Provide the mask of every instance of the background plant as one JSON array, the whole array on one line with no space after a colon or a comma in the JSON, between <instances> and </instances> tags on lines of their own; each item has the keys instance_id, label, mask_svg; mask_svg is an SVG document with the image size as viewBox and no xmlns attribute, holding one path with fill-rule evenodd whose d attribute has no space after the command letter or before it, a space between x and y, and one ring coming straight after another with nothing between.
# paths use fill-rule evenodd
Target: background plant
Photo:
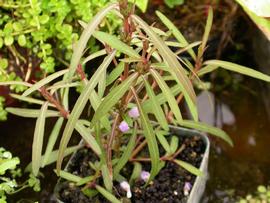
<instances>
[{"instance_id":1,"label":"background plant","mask_svg":"<svg viewBox=\"0 0 270 203\"><path fill-rule=\"evenodd\" d=\"M79 34L82 30L78 22L79 20L87 22L102 8L110 1L108 0L94 0L90 1L86 0L54 0L50 1L28 0L6 0L0 2L0 81L8 81L12 80L33 82L33 80L37 80L47 74L54 72L56 66L67 65L72 53L72 49L73 43L77 41ZM112 15L102 22L100 26L112 33L119 24L119 20ZM6 113L3 109L5 99L2 94L0 101L0 120L6 120ZM14 85L9 88L16 93L25 90L24 86L18 85ZM90 50L97 50L97 46L92 38L87 45Z\"/></svg>"},{"instance_id":2,"label":"background plant","mask_svg":"<svg viewBox=\"0 0 270 203\"><path fill-rule=\"evenodd\" d=\"M163 31L146 23L138 16L134 14L133 6L121 0L119 4L111 4L98 13L89 24L81 23L84 30L74 49L69 68L54 73L34 84L23 82L7 81L0 84L5 85L21 84L27 88L22 95L14 95L24 101L41 105L40 109L7 108L8 112L21 116L37 118L33 141L32 156L32 162L28 168L37 176L41 168L57 160L57 173L79 185L92 185L84 192L92 194L98 192L113 202L120 202L112 193L113 181L123 182L124 179L131 181L138 176L142 167L138 162L145 161L151 163L150 177L147 182L153 179L166 162L171 161L197 175L202 175L200 171L190 164L177 159L177 155L182 151L176 136L168 137L169 123L170 123L207 132L220 137L232 145L232 141L224 131L199 122L194 87L198 86L205 87L202 76L215 70L219 67L269 82L270 77L252 69L225 61L217 60L204 60L204 55L213 19L213 12L210 8L202 41L189 43L169 19L158 11L157 16L169 30ZM98 158L95 162L90 163L90 167L97 172L94 176L82 178L61 170L62 161L64 156L81 147L81 145L66 148L75 130L79 133ZM122 20L122 34L116 36L107 32L97 31L99 25L111 10ZM59 117L50 135L44 155L42 154L45 124L47 117ZM82 66L99 56L104 56L103 61L91 77L87 78ZM93 37L104 44L104 48L89 55L85 54L88 42ZM79 86L82 90L73 107L69 103L69 95L70 89ZM134 164L134 171L132 177L124 177L120 172L128 162ZM186 101L191 118L184 117L179 108L180 101ZM87 106L95 113L92 117L83 118L81 114ZM140 157L138 152L148 147L149 157ZM40 92L45 100L35 98L34 92ZM59 150L54 150L57 138L61 140ZM149 115L157 121L158 125L151 125ZM166 154L161 154L158 145L165 149ZM62 125L64 129L63 134L58 138ZM187 52L190 57L183 57L183 52ZM172 52L170 47L176 48L177 52ZM101 177L103 183L96 184ZM196 53L193 48L197 46ZM135 110L136 116L131 112ZM116 52L122 53L116 56ZM64 125L64 119L68 120Z\"/></svg>"},{"instance_id":3,"label":"background plant","mask_svg":"<svg viewBox=\"0 0 270 203\"><path fill-rule=\"evenodd\" d=\"M242 198L237 202L242 203L269 203L270 201L270 188L262 185L259 185L257 188L257 190L255 194L249 194L244 198Z\"/></svg>"},{"instance_id":4,"label":"background plant","mask_svg":"<svg viewBox=\"0 0 270 203\"><path fill-rule=\"evenodd\" d=\"M18 184L17 180L22 174L21 170L22 169L18 168L18 163L19 165L20 161L18 157L13 157L11 153L3 148L0 148L0 203L7 203L7 195L13 194L24 189L28 187L32 187L34 191L40 191L40 186L39 181L36 177L31 174L30 175L28 180L21 184Z\"/></svg>"}]
</instances>

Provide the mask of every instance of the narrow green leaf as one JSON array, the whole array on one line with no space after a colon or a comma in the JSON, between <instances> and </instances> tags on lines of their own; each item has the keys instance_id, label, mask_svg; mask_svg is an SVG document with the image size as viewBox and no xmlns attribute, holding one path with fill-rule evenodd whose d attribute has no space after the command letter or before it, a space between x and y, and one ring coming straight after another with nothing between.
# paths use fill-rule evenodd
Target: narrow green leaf
<instances>
[{"instance_id":1,"label":"narrow green leaf","mask_svg":"<svg viewBox=\"0 0 270 203\"><path fill-rule=\"evenodd\" d=\"M91 60L104 55L107 53L105 49L101 49L103 50L100 50L96 52L95 52L84 59L82 63L83 65L90 61Z\"/></svg>"},{"instance_id":2,"label":"narrow green leaf","mask_svg":"<svg viewBox=\"0 0 270 203\"><path fill-rule=\"evenodd\" d=\"M165 26L171 31L174 36L182 46L183 47L189 46L189 44L183 35L176 27L165 15L158 11L156 11L156 14L160 19ZM191 49L189 50L188 51L188 52L195 61L196 56L193 50Z\"/></svg>"},{"instance_id":3,"label":"narrow green leaf","mask_svg":"<svg viewBox=\"0 0 270 203\"><path fill-rule=\"evenodd\" d=\"M199 77L211 72L212 72L218 68L218 66L212 65L207 65L205 66L198 71L197 74Z\"/></svg>"},{"instance_id":4,"label":"narrow green leaf","mask_svg":"<svg viewBox=\"0 0 270 203\"><path fill-rule=\"evenodd\" d=\"M213 11L212 7L209 7L208 11L208 15L206 24L204 34L202 39L202 43L200 47L199 46L198 56L201 57L204 51L208 40L212 25L213 19Z\"/></svg>"},{"instance_id":5,"label":"narrow green leaf","mask_svg":"<svg viewBox=\"0 0 270 203\"><path fill-rule=\"evenodd\" d=\"M140 58L140 55L129 46L128 45L124 43L115 36L104 32L99 31L95 31L93 34L94 37L100 41L107 44L113 48L131 57L136 58Z\"/></svg>"},{"instance_id":6,"label":"narrow green leaf","mask_svg":"<svg viewBox=\"0 0 270 203\"><path fill-rule=\"evenodd\" d=\"M233 146L233 143L231 139L227 134L227 133L220 129L209 125L205 123L192 121L188 120L184 120L180 125L184 126L185 127L194 129L205 132L209 133L218 137L222 139L232 146Z\"/></svg>"},{"instance_id":7,"label":"narrow green leaf","mask_svg":"<svg viewBox=\"0 0 270 203\"><path fill-rule=\"evenodd\" d=\"M147 115L142 108L139 99L136 94L134 94L138 109L139 109L140 115L140 119L144 134L146 141L147 139L148 148L150 156L151 162L151 168L150 177L148 181L149 182L154 179L155 176L157 175L159 167L159 151L157 142L154 131L151 124L149 119Z\"/></svg>"},{"instance_id":8,"label":"narrow green leaf","mask_svg":"<svg viewBox=\"0 0 270 203\"><path fill-rule=\"evenodd\" d=\"M134 73L131 75L118 86L112 89L110 92L102 101L94 115L92 120L92 124L94 124L101 118L109 112L112 108L127 91L138 76L138 74L136 73Z\"/></svg>"},{"instance_id":9,"label":"narrow green leaf","mask_svg":"<svg viewBox=\"0 0 270 203\"><path fill-rule=\"evenodd\" d=\"M48 164L47 163L49 158L49 157L52 152L54 147L59 134L62 126L63 124L64 118L60 117L56 122L51 133L49 137L49 139L45 152L41 167L43 167Z\"/></svg>"},{"instance_id":10,"label":"narrow green leaf","mask_svg":"<svg viewBox=\"0 0 270 203\"><path fill-rule=\"evenodd\" d=\"M106 70L103 70L103 73L101 75L100 80L98 84L98 94L99 98L102 98L104 94L106 86Z\"/></svg>"},{"instance_id":11,"label":"narrow green leaf","mask_svg":"<svg viewBox=\"0 0 270 203\"><path fill-rule=\"evenodd\" d=\"M95 177L92 175L93 176L88 176L83 178L75 184L77 185L75 186L79 186L84 185L92 181L92 179L93 181Z\"/></svg>"},{"instance_id":12,"label":"narrow green leaf","mask_svg":"<svg viewBox=\"0 0 270 203\"><path fill-rule=\"evenodd\" d=\"M164 133L160 131L156 131L156 135L160 143L164 149L168 154L171 154L171 148L167 140L164 135Z\"/></svg>"},{"instance_id":13,"label":"narrow green leaf","mask_svg":"<svg viewBox=\"0 0 270 203\"><path fill-rule=\"evenodd\" d=\"M142 105L144 110L148 113L151 113L152 111L152 105L150 101L148 100L146 100ZM159 105L161 105L167 102L167 99L164 95L164 93L161 93L156 96L156 99ZM176 85L172 87L171 90L172 95L175 96L179 94L181 91L181 87L180 89L179 85Z\"/></svg>"},{"instance_id":14,"label":"narrow green leaf","mask_svg":"<svg viewBox=\"0 0 270 203\"><path fill-rule=\"evenodd\" d=\"M155 116L158 122L161 126L163 129L168 131L169 129L167 121L163 111L160 105L157 100L153 90L152 89L148 82L143 78L145 85L147 93L147 94L149 97L149 99L152 104L152 112Z\"/></svg>"},{"instance_id":15,"label":"narrow green leaf","mask_svg":"<svg viewBox=\"0 0 270 203\"><path fill-rule=\"evenodd\" d=\"M93 90L90 95L90 102L92 106L95 111L97 110L101 102L101 100L97 94L95 90ZM101 121L102 126L109 132L111 131L111 127L110 122L107 115L106 115L102 117L100 121Z\"/></svg>"},{"instance_id":16,"label":"narrow green leaf","mask_svg":"<svg viewBox=\"0 0 270 203\"><path fill-rule=\"evenodd\" d=\"M112 179L110 175L110 173L106 163L103 163L101 167L102 174L103 180L104 185L107 190L111 192L112 190L113 184Z\"/></svg>"},{"instance_id":17,"label":"narrow green leaf","mask_svg":"<svg viewBox=\"0 0 270 203\"><path fill-rule=\"evenodd\" d=\"M91 78L87 83L76 102L67 122L60 143L59 152L57 164L57 171L60 171L63 159L63 155L69 141L74 130L76 124L87 102L89 98L89 96L96 86L104 69L108 69L107 68L111 62L115 54L115 51L105 58L103 62Z\"/></svg>"},{"instance_id":18,"label":"narrow green leaf","mask_svg":"<svg viewBox=\"0 0 270 203\"><path fill-rule=\"evenodd\" d=\"M62 70L54 73L43 79L39 81L33 85L22 94L22 96L26 97L27 96L31 94L33 92L37 90L45 85L49 83L55 79L63 75L68 72L68 69L64 69L66 70Z\"/></svg>"},{"instance_id":19,"label":"narrow green leaf","mask_svg":"<svg viewBox=\"0 0 270 203\"><path fill-rule=\"evenodd\" d=\"M33 85L31 84L26 82L18 81L6 81L2 82L1 80L0 85L0 86L15 85L22 85L23 86L30 87Z\"/></svg>"},{"instance_id":20,"label":"narrow green leaf","mask_svg":"<svg viewBox=\"0 0 270 203\"><path fill-rule=\"evenodd\" d=\"M106 84L107 86L113 83L116 79L120 77L120 76L124 70L124 66L125 66L123 62L120 62L112 71L109 75L106 80Z\"/></svg>"},{"instance_id":21,"label":"narrow green leaf","mask_svg":"<svg viewBox=\"0 0 270 203\"><path fill-rule=\"evenodd\" d=\"M155 79L163 93L168 102L170 107L176 118L179 123L181 123L183 119L182 118L178 104L175 98L172 94L170 89L167 84L163 81L162 77L160 76L158 72L153 69L151 69L150 72L151 74Z\"/></svg>"},{"instance_id":22,"label":"narrow green leaf","mask_svg":"<svg viewBox=\"0 0 270 203\"><path fill-rule=\"evenodd\" d=\"M54 92L58 89L60 89L70 87L77 87L81 85L81 84L80 82L66 83L66 82L63 84L55 84L47 88L47 90L52 90Z\"/></svg>"},{"instance_id":23,"label":"narrow green leaf","mask_svg":"<svg viewBox=\"0 0 270 203\"><path fill-rule=\"evenodd\" d=\"M170 150L172 154L175 153L178 148L179 144L179 138L176 136L172 136L170 144Z\"/></svg>"},{"instance_id":24,"label":"narrow green leaf","mask_svg":"<svg viewBox=\"0 0 270 203\"><path fill-rule=\"evenodd\" d=\"M29 97L25 97L17 94L10 93L9 95L14 98L19 100L34 104L42 105L47 101L44 101L37 99ZM54 107L55 106L49 103L48 106L50 106Z\"/></svg>"},{"instance_id":25,"label":"narrow green leaf","mask_svg":"<svg viewBox=\"0 0 270 203\"><path fill-rule=\"evenodd\" d=\"M50 153L45 165L44 166L44 167L53 163L56 162L57 158L57 157L59 150L55 150ZM79 149L82 148L82 145L77 145L75 146L69 147L65 150L64 157L65 157L73 153ZM25 169L26 172L30 172L32 167L32 163L33 162L29 163ZM44 154L41 158L41 162L44 163Z\"/></svg>"},{"instance_id":26,"label":"narrow green leaf","mask_svg":"<svg viewBox=\"0 0 270 203\"><path fill-rule=\"evenodd\" d=\"M48 107L48 102L46 102L41 108L39 117L37 119L35 127L34 136L32 147L32 170L34 175L37 176L40 168L41 166L41 160L43 144L44 131L45 127L46 112Z\"/></svg>"},{"instance_id":27,"label":"narrow green leaf","mask_svg":"<svg viewBox=\"0 0 270 203\"><path fill-rule=\"evenodd\" d=\"M77 122L75 128L80 134L82 137L91 148L97 155L100 155L101 154L101 150L99 145L98 144L96 140L91 134L90 130L89 130L81 124L82 123Z\"/></svg>"},{"instance_id":28,"label":"narrow green leaf","mask_svg":"<svg viewBox=\"0 0 270 203\"><path fill-rule=\"evenodd\" d=\"M130 139L129 140L128 144L125 150L114 168L114 176L117 176L123 167L125 166L129 159L131 155L136 143L137 134L137 130L138 129L134 128L133 133Z\"/></svg>"},{"instance_id":29,"label":"narrow green leaf","mask_svg":"<svg viewBox=\"0 0 270 203\"><path fill-rule=\"evenodd\" d=\"M40 116L40 110L32 109L15 108L13 107L7 107L5 110L8 112L18 116L30 118L36 118ZM60 116L59 112L50 110L47 110L45 114L45 117L58 117Z\"/></svg>"},{"instance_id":30,"label":"narrow green leaf","mask_svg":"<svg viewBox=\"0 0 270 203\"><path fill-rule=\"evenodd\" d=\"M63 178L71 182L77 183L81 181L82 179L82 178L78 176L73 174L66 171L60 170L59 176L62 178Z\"/></svg>"},{"instance_id":31,"label":"narrow green leaf","mask_svg":"<svg viewBox=\"0 0 270 203\"><path fill-rule=\"evenodd\" d=\"M178 160L174 160L174 162L188 171L193 174L197 176L202 176L204 175L203 172L192 165L184 161Z\"/></svg>"},{"instance_id":32,"label":"narrow green leaf","mask_svg":"<svg viewBox=\"0 0 270 203\"><path fill-rule=\"evenodd\" d=\"M96 185L96 188L100 194L101 194L108 200L113 203L121 203L121 201L116 198L113 194L109 192L105 189L102 187L98 185Z\"/></svg>"},{"instance_id":33,"label":"narrow green leaf","mask_svg":"<svg viewBox=\"0 0 270 203\"><path fill-rule=\"evenodd\" d=\"M134 167L132 173L130 177L129 184L132 185L133 185L133 184L135 181L136 180L139 178L142 170L142 165L138 162L134 162Z\"/></svg>"},{"instance_id":34,"label":"narrow green leaf","mask_svg":"<svg viewBox=\"0 0 270 203\"><path fill-rule=\"evenodd\" d=\"M244 66L229 62L220 60L209 60L204 62L204 64L208 65L217 66L225 69L228 70L239 73L245 75L262 80L267 81L265 82L270 82L270 76L267 75L255 70Z\"/></svg>"},{"instance_id":35,"label":"narrow green leaf","mask_svg":"<svg viewBox=\"0 0 270 203\"><path fill-rule=\"evenodd\" d=\"M198 113L196 103L196 97L195 92L191 83L189 79L186 75L184 69L177 59L175 54L169 49L167 45L165 45L161 38L154 33L150 26L145 23L141 18L135 15L132 15L133 20L138 23L147 34L159 51L162 57L167 63L170 68L170 72L175 78L175 79L181 88L191 113L195 121L199 120L198 119Z\"/></svg>"},{"instance_id":36,"label":"narrow green leaf","mask_svg":"<svg viewBox=\"0 0 270 203\"><path fill-rule=\"evenodd\" d=\"M98 13L93 18L90 23L88 23L81 35L80 39L79 40L76 45L72 55L69 71L68 78L69 79L73 76L75 72L85 49L88 41L92 34L93 34L100 23L107 14L107 13L116 8L117 8L118 4L114 3L115 4L110 4L110 5L103 9Z\"/></svg>"}]
</instances>

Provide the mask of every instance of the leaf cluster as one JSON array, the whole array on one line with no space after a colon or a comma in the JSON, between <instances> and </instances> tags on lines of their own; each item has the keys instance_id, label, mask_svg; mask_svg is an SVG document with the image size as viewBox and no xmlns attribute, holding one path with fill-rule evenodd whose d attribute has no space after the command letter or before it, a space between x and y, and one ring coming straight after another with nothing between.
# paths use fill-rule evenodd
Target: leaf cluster
<instances>
[{"instance_id":1,"label":"leaf cluster","mask_svg":"<svg viewBox=\"0 0 270 203\"><path fill-rule=\"evenodd\" d=\"M3 148L0 148L0 202L3 203L7 203L7 194L13 194L28 187L32 187L34 191L40 191L40 184L39 179L38 179L32 174L30 174L29 179L24 182L25 183L19 184L18 184L16 179L22 175L21 169L17 167L19 166L17 165L21 162L20 161L18 157L13 157L11 153Z\"/></svg>"}]
</instances>

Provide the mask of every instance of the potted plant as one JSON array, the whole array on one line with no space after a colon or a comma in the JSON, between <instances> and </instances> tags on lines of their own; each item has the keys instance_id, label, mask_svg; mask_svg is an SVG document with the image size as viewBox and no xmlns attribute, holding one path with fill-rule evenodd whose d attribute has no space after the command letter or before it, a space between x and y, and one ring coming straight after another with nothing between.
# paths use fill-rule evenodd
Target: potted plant
<instances>
[{"instance_id":1,"label":"potted plant","mask_svg":"<svg viewBox=\"0 0 270 203\"><path fill-rule=\"evenodd\" d=\"M196 131L173 127L169 124L190 128L210 133L223 139L232 145L232 141L224 131L199 122L194 87L206 87L199 77L220 67L229 70L240 73L269 82L270 77L252 69L228 62L217 60L210 60L204 61L203 57L213 18L212 8L210 8L202 41L189 44L182 34L160 11L156 13L169 31L165 32L153 26L149 25L134 13L134 6L123 0L118 3L111 4L102 10L89 23L79 22L85 28L79 40L75 45L69 68L54 73L34 84L8 81L0 84L4 85L13 84L22 84L28 88L23 94L16 97L22 100L39 105L41 109L29 109L7 108L7 112L26 117L37 118L32 150L32 164L28 167L37 177L41 168L57 160L56 173L70 182L57 187L60 199L69 202L66 198L71 192L77 202L150 202L158 200L165 202L199 202L203 181L190 174L198 175L202 180L206 180L207 160L209 145L207 138ZM112 12L122 20L122 29L118 37L98 30L99 25L106 15ZM45 123L47 117L58 117L50 135L44 155L42 154ZM104 45L104 49L87 56L83 56L89 37L94 37ZM86 63L97 57L105 56L93 75L89 78L85 73ZM69 104L70 88L78 87L81 91L73 107ZM68 143L76 130L84 141L72 147L68 147ZM63 157L77 150L66 169L62 170ZM182 100L187 104L189 117L179 110L183 105ZM53 150L57 139L61 133L59 150ZM182 52L187 52L190 57L182 57ZM38 91L45 99L36 98ZM172 52L170 47L176 47L177 51ZM198 45L197 53L192 49ZM68 189L62 191L63 186ZM177 41L172 40L173 36Z\"/></svg>"}]
</instances>

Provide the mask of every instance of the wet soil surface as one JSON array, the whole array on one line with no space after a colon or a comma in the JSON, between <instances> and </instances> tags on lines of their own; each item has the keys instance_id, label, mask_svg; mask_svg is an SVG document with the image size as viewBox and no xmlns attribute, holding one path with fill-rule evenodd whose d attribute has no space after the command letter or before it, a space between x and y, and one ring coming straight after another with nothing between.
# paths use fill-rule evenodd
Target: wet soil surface
<instances>
[{"instance_id":1,"label":"wet soil surface","mask_svg":"<svg viewBox=\"0 0 270 203\"><path fill-rule=\"evenodd\" d=\"M187 171L174 163L168 161L154 180L145 189L145 182L139 179L135 181L134 186L132 189L132 197L130 200L125 198L124 202L147 203L161 202L168 203L177 203L186 202L187 196L185 196L183 192L184 184L188 181L192 186L195 180L195 176L191 174ZM185 161L199 168L205 148L205 145L199 136L195 136L192 138L188 138L180 137L180 143L186 146L176 159L179 159ZM67 203L74 203L103 202L109 202L102 197L95 197L91 198L87 197L81 192L81 188L77 187L72 183L64 182L61 186L60 192L61 200ZM92 157L88 149L82 149L72 160L69 170L74 171L71 173L85 177L94 174L94 171L89 168L89 161L93 161L96 159ZM119 183L115 182L114 193L117 198L122 198L126 196L126 192L119 187ZM122 175L128 179L132 172L132 167L127 167L122 170ZM150 164L143 164L143 170L150 170ZM102 184L101 180L97 180L96 184Z\"/></svg>"}]
</instances>

